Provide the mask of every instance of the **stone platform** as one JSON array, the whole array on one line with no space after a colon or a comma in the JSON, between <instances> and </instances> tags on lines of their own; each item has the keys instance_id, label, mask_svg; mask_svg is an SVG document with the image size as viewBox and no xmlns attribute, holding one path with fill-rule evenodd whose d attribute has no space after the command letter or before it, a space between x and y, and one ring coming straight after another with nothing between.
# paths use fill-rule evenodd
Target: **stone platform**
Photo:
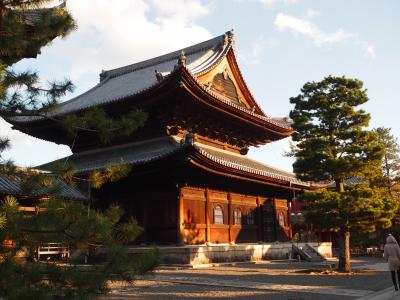
<instances>
[{"instance_id":1,"label":"stone platform","mask_svg":"<svg viewBox=\"0 0 400 300\"><path fill-rule=\"evenodd\" d=\"M233 244L215 244L199 245L177 246L164 246L156 247L159 251L164 264L199 265L228 262L240 262L249 261L270 260L289 259L294 258L292 254L292 243L280 243L255 243ZM309 242L307 244L311 246L321 254L326 257L332 257L332 245L328 242L321 243ZM129 253L134 254L150 252L155 247L133 247L129 249ZM306 243L296 243L300 247L305 246Z\"/></svg>"}]
</instances>

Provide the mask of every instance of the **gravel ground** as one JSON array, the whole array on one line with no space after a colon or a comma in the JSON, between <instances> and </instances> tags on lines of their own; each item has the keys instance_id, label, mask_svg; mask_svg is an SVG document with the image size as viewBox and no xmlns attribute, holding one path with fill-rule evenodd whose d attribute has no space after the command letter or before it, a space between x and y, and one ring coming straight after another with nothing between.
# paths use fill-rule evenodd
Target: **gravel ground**
<instances>
[{"instance_id":1,"label":"gravel ground","mask_svg":"<svg viewBox=\"0 0 400 300\"><path fill-rule=\"evenodd\" d=\"M223 266L200 269L194 269L167 267L161 267L154 274L137 281L131 285L112 284L112 293L104 299L261 299L294 300L306 299L343 300L357 299L358 297L335 293L341 289L363 293L380 291L391 286L390 276L388 272L373 270L360 270L348 275L335 273L321 274L321 267L310 263L286 262L265 262L256 264L243 264L232 266ZM361 267L385 262L381 258L366 258L353 259L352 267ZM320 294L312 293L306 290L296 292L284 290L286 285L290 288L294 286L308 286L326 289ZM275 287L257 289L253 286L258 283L266 283L278 285L283 285L282 289ZM223 286L225 285L235 285L235 282L242 286ZM181 283L173 282L177 277Z\"/></svg>"},{"instance_id":2,"label":"gravel ground","mask_svg":"<svg viewBox=\"0 0 400 300\"><path fill-rule=\"evenodd\" d=\"M240 288L212 287L168 283L149 281L142 281L135 283L134 287L128 288L124 290L116 290L104 299L154 299L158 300L165 299L177 299L181 300L188 299L244 299L260 299L283 300L313 300L322 299L320 295L315 294L305 296L298 293L284 293L277 291L258 291ZM323 300L334 300L339 299L335 296L323 295ZM340 299L346 300L355 298L349 297L341 297Z\"/></svg>"}]
</instances>

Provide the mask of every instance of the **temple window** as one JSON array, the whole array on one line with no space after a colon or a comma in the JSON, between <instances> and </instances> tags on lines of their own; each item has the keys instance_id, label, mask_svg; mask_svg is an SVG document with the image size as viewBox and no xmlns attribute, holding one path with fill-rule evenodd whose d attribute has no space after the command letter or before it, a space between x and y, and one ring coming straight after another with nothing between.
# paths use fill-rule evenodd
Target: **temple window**
<instances>
[{"instance_id":1,"label":"temple window","mask_svg":"<svg viewBox=\"0 0 400 300\"><path fill-rule=\"evenodd\" d=\"M247 224L249 225L253 225L255 222L254 211L249 211L247 214Z\"/></svg>"},{"instance_id":2,"label":"temple window","mask_svg":"<svg viewBox=\"0 0 400 300\"><path fill-rule=\"evenodd\" d=\"M223 221L223 211L221 207L222 206L216 206L214 209L214 224L221 224L225 223Z\"/></svg>"},{"instance_id":3,"label":"temple window","mask_svg":"<svg viewBox=\"0 0 400 300\"><path fill-rule=\"evenodd\" d=\"M234 224L236 225L240 225L242 222L242 214L240 209L236 209L233 211L234 215Z\"/></svg>"},{"instance_id":4,"label":"temple window","mask_svg":"<svg viewBox=\"0 0 400 300\"><path fill-rule=\"evenodd\" d=\"M285 218L283 213L281 211L278 216L278 221L280 226L283 227L285 226Z\"/></svg>"}]
</instances>

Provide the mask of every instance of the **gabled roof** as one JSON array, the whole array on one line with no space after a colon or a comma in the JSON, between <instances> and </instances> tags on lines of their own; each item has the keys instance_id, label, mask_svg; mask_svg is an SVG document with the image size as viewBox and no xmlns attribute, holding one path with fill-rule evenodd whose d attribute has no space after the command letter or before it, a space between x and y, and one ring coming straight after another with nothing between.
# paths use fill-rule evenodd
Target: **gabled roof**
<instances>
[{"instance_id":1,"label":"gabled roof","mask_svg":"<svg viewBox=\"0 0 400 300\"><path fill-rule=\"evenodd\" d=\"M123 67L107 71L103 71L100 75L100 82L90 90L68 101L64 102L58 107L51 111L48 116L56 116L79 111L98 106L120 101L143 93L161 85L169 79L171 74L177 73L181 67L186 71L187 75L193 78L205 93L209 94L219 101L223 102L227 105L245 114L275 125L285 130L290 131L290 124L283 119L276 119L268 117L261 109L254 99L243 79L236 61L233 49L234 44L232 31L204 42L170 53L161 56ZM198 80L197 77L203 74L216 66L223 59L227 56L230 52L229 58L237 71L242 87L248 96L248 100L253 106L251 109L237 105L226 98L213 92ZM31 122L44 119L40 117L16 117L9 121L12 123L22 123Z\"/></svg>"},{"instance_id":2,"label":"gabled roof","mask_svg":"<svg viewBox=\"0 0 400 300\"><path fill-rule=\"evenodd\" d=\"M158 161L175 155L182 158L200 158L205 161L209 160L217 165L228 169L234 172L239 172L245 174L249 177L258 177L260 181L276 181L284 184L308 187L309 184L297 179L295 174L271 167L241 155L196 142L192 145L185 145L170 137L163 137L161 138L117 146L77 153L68 157L68 161L73 165L77 173L86 173L95 170L103 169L110 165L116 165L122 163L135 166L142 165ZM49 169L54 162L44 165L38 166L39 169Z\"/></svg>"}]
</instances>

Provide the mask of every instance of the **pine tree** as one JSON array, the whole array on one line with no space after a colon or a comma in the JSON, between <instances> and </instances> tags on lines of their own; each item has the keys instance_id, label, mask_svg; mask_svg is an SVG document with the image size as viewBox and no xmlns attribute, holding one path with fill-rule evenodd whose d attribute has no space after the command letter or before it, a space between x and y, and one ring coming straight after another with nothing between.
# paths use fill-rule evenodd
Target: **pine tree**
<instances>
[{"instance_id":1,"label":"pine tree","mask_svg":"<svg viewBox=\"0 0 400 300\"><path fill-rule=\"evenodd\" d=\"M400 188L400 147L397 140L391 133L391 128L379 127L374 130L377 134L379 140L383 147L385 152L381 164L382 172L376 177L374 182L376 185L386 189L389 194L395 197Z\"/></svg>"},{"instance_id":2,"label":"pine tree","mask_svg":"<svg viewBox=\"0 0 400 300\"><path fill-rule=\"evenodd\" d=\"M34 58L39 55L42 47L49 44L55 37L65 37L77 27L72 17L65 8L65 2L56 7L43 8L43 5L52 3L52 0L0 0L0 117L9 118L20 116L37 116L48 117L47 113L58 104L61 97L74 90L74 86L68 78L59 81L49 82L43 85L37 72L29 71L17 72L12 69L12 65L24 58ZM61 124L75 137L83 131L96 132L101 142L109 142L113 138L123 135L129 135L145 125L148 113L138 110L131 111L117 118L112 118L100 109L92 109L81 115L70 115L58 118L52 117L52 120Z\"/></svg>"},{"instance_id":3,"label":"pine tree","mask_svg":"<svg viewBox=\"0 0 400 300\"><path fill-rule=\"evenodd\" d=\"M19 203L13 196L6 196L0 204L0 298L12 299L88 299L107 291L107 281L111 278L133 279L135 275L144 273L154 268L158 262L158 256L154 254L134 257L128 257L127 250L124 244L133 240L140 234L141 230L134 220L122 221L123 211L117 204L102 212L72 200L60 200L57 178L73 183L76 178L72 167L65 163L59 173L50 175L30 170L19 172L11 162L0 160L0 173L18 175L21 179L21 185L26 195L35 194L35 190L47 188L48 200L39 202L40 209L37 214L27 215L18 210ZM43 8L53 0L0 0L0 117L9 118L17 116L44 116L55 107L61 97L73 90L73 84L67 79L42 85L38 73L30 71L14 72L12 65L24 58L34 58L40 54L40 49L57 37L64 37L76 28L73 18L65 9L65 3L57 7ZM97 132L101 141L108 142L116 132L128 135L142 127L148 115L140 111L129 112L117 119L110 118L103 110L92 110L80 116L71 115L53 121L62 123L75 136L85 130ZM100 251L102 255L102 264L95 264L88 268L82 269L73 261L64 266L37 262L31 260L21 263L15 256L20 250L31 254L39 244L46 241L67 244L90 258L97 257L96 253ZM86 181L93 188L98 188L107 181L114 181L126 175L131 170L122 164L117 166L110 166L103 171L93 172ZM8 139L0 136L0 154L10 146ZM4 242L12 240L12 247Z\"/></svg>"},{"instance_id":4,"label":"pine tree","mask_svg":"<svg viewBox=\"0 0 400 300\"><path fill-rule=\"evenodd\" d=\"M359 225L366 230L373 230L378 223L388 226L393 215L396 205L392 198L379 195L379 191L367 186L355 186L345 189L344 180L350 177L370 178L379 174L383 150L380 144L376 133L365 129L369 122L370 115L357 107L369 101L361 80L329 76L319 82L308 82L302 87L301 92L298 96L290 98L290 102L295 105L289 116L293 119L293 140L296 144L296 148L291 151L296 160L292 167L299 178L316 182L322 181L335 182L336 191L308 191L302 196L306 205L306 218L318 225L338 232L340 248L339 257L339 270L350 272L350 229Z\"/></svg>"}]
</instances>

